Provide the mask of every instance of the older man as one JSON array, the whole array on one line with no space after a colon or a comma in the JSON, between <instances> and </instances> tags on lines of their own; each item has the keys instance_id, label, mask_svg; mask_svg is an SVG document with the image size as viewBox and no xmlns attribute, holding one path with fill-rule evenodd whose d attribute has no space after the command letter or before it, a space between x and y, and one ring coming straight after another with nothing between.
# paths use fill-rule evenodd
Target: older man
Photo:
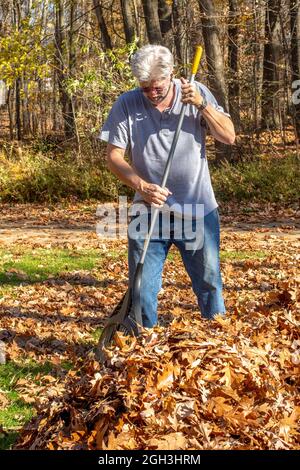
<instances>
[{"instance_id":1,"label":"older man","mask_svg":"<svg viewBox=\"0 0 300 470\"><path fill-rule=\"evenodd\" d=\"M131 60L131 70L139 83L139 87L121 95L114 104L100 134L100 138L108 143L107 150L107 159L110 170L126 184L135 190L134 202L143 202L146 207L160 207L168 205L174 207L192 206L190 216L193 222L197 219L195 208L200 205L203 209L203 240L197 249L188 249L184 235L180 236L174 230L174 216L171 220L171 227L168 235L161 235L150 242L144 265L141 290L141 301L144 327L153 327L157 322L157 296L161 287L163 266L170 247L173 243L179 250L186 269L191 279L193 289L197 297L199 307L203 317L211 319L217 314L225 314L225 308L222 293L222 284L219 259L219 218L217 205L211 183L205 151L205 139L207 125L213 137L226 144L233 144L235 137L234 127L230 118L218 104L210 91L201 83L190 84L184 79L173 79L173 56L167 48L157 45L147 45L136 51ZM166 188L160 186L166 162L183 102L187 105L184 118ZM129 237L129 281L132 286L134 274L143 246L143 237ZM125 159L126 148L130 154L130 164Z\"/></svg>"}]
</instances>

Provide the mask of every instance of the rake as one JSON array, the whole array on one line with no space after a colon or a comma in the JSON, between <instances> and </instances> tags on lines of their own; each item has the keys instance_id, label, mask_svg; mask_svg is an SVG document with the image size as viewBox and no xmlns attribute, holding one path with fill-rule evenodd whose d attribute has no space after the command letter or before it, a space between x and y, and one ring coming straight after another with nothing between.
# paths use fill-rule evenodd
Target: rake
<instances>
[{"instance_id":1,"label":"rake","mask_svg":"<svg viewBox=\"0 0 300 470\"><path fill-rule=\"evenodd\" d=\"M96 349L96 358L101 362L105 362L106 358L105 349L111 345L114 341L118 344L118 331L129 336L139 336L143 327L141 303L141 284L143 268L146 255L159 211L159 208L154 208L151 219L150 227L146 236L141 256L136 268L132 287L129 287L127 291L108 319L104 327ZM161 187L165 188L183 121L187 104L183 104L181 110L177 126L162 178ZM202 54L202 46L197 46L191 70L191 75L189 81L190 85L194 82L201 58Z\"/></svg>"}]
</instances>

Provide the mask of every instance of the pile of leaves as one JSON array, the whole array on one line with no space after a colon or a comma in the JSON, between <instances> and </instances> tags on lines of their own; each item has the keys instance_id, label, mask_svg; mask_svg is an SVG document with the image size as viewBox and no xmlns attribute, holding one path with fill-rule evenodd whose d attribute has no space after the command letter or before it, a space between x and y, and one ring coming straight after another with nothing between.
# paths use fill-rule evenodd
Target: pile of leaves
<instances>
[{"instance_id":1,"label":"pile of leaves","mask_svg":"<svg viewBox=\"0 0 300 470\"><path fill-rule=\"evenodd\" d=\"M116 346L108 351L106 365L99 365L92 352L85 361L77 364L77 370L71 370L58 390L55 383L47 384L44 391L40 390L36 403L38 414L23 430L16 448L21 449L229 449L299 449L299 433L296 428L300 417L299 394L299 354L300 344L297 317L297 294L295 281L291 281L289 290L278 289L278 296L267 295L264 303L265 309L257 308L238 316L219 317L210 322L193 315L188 318L178 314L168 328L158 327L144 332L141 337L128 340L120 335Z\"/></svg>"}]
</instances>

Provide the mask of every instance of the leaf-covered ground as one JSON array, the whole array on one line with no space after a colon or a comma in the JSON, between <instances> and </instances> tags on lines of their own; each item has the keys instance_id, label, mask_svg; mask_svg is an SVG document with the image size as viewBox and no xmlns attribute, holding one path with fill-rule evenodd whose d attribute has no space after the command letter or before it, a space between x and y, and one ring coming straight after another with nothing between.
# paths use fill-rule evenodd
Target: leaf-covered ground
<instances>
[{"instance_id":1,"label":"leaf-covered ground","mask_svg":"<svg viewBox=\"0 0 300 470\"><path fill-rule=\"evenodd\" d=\"M85 230L95 222L94 207L56 207L49 209L38 206L9 208L4 205L0 238L0 340L8 363L3 365L3 383L0 376L0 422L4 439L10 433L20 432L16 448L28 449L299 449L299 379L300 357L299 316L299 214L294 208L280 209L272 206L261 208L254 206L223 209L222 254L222 268L227 315L210 322L201 319L187 276L176 251L172 250L165 265L163 289L160 294L159 311L160 325L129 343L120 338L119 347L108 353L110 358L105 367L95 361L94 353L101 325L127 288L126 240L100 240L92 230ZM33 419L22 427L32 414Z\"/></svg>"}]
</instances>

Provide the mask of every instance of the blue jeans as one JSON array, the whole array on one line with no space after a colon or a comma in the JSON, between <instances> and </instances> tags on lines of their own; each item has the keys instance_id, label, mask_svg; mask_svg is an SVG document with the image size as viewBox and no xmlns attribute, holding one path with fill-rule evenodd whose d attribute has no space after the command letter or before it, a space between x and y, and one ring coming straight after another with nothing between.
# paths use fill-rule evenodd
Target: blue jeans
<instances>
[{"instance_id":1,"label":"blue jeans","mask_svg":"<svg viewBox=\"0 0 300 470\"><path fill-rule=\"evenodd\" d=\"M220 261L219 257L220 245L220 234L218 209L216 209L204 217L204 231L203 244L201 248L196 250L186 249L186 238L182 237L176 238L172 228L172 221L170 229L170 236L166 238L161 237L151 240L149 245L144 264L141 285L141 299L143 323L143 327L153 327L157 322L157 297L162 285L162 274L164 263L171 245L174 244L179 250L186 270L191 280L194 293L196 295L201 313L204 318L211 319L217 314L225 314L225 308L222 293L222 282L220 270ZM129 250L128 248L129 278L130 285L132 287L135 270L140 258L144 242L143 237L136 239L128 237Z\"/></svg>"}]
</instances>

